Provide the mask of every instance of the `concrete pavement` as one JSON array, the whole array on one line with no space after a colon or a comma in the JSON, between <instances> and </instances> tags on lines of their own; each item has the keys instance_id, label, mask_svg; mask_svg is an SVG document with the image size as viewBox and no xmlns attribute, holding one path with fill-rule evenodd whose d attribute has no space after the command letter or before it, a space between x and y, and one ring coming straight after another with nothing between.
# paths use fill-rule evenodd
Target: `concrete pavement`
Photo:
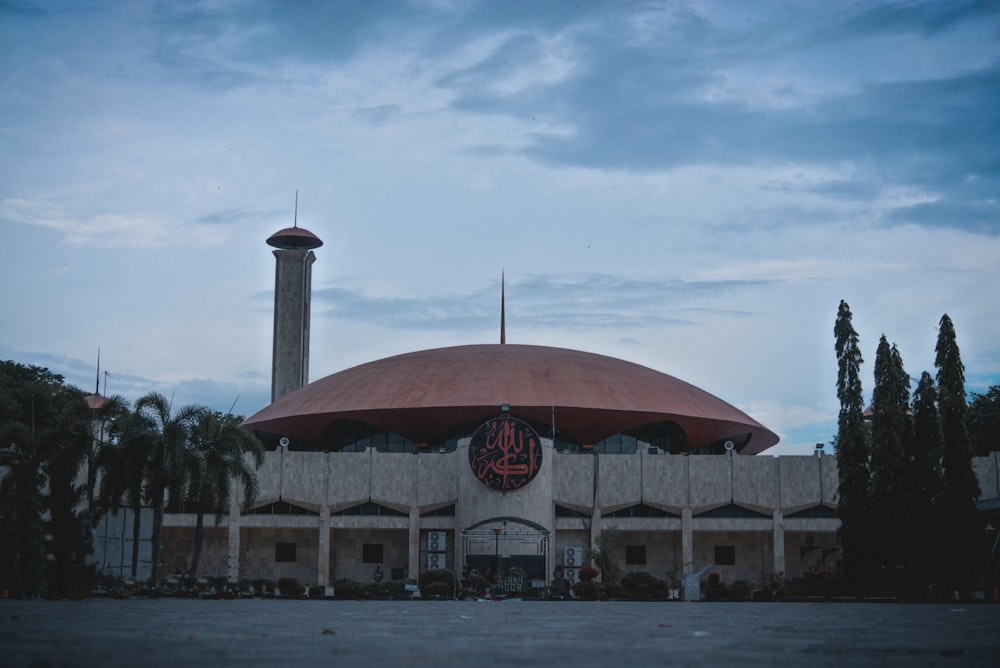
<instances>
[{"instance_id":1,"label":"concrete pavement","mask_svg":"<svg viewBox=\"0 0 1000 668\"><path fill-rule=\"evenodd\" d=\"M0 665L23 667L126 666L243 667L299 665L360 666L529 666L566 667L688 665L852 665L1000 666L1000 604L728 603L369 601L131 599L89 599L82 601L0 601Z\"/></svg>"}]
</instances>

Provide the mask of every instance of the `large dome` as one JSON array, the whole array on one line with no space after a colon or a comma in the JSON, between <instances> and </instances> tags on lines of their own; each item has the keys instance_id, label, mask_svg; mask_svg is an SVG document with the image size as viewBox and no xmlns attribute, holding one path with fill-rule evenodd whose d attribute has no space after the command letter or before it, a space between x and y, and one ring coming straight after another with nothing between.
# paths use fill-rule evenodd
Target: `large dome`
<instances>
[{"instance_id":1,"label":"large dome","mask_svg":"<svg viewBox=\"0 0 1000 668\"><path fill-rule=\"evenodd\" d=\"M613 435L657 423L673 421L684 430L684 452L732 439L743 454L756 454L779 442L777 435L735 407L690 384L649 368L611 357L567 349L526 345L487 344L432 349L385 358L329 375L283 397L247 419L244 426L261 434L288 436L293 440L320 446L331 424L340 419L361 422L399 434L418 444L434 444L459 428L499 414L502 404L510 405L510 414L545 426L554 423L558 432L580 444L591 445Z\"/></svg>"}]
</instances>

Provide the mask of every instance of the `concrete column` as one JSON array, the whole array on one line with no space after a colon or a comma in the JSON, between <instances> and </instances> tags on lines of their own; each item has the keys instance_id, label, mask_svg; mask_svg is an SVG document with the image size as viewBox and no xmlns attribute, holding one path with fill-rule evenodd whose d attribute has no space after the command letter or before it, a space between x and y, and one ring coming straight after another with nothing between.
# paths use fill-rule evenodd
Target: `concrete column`
<instances>
[{"instance_id":1,"label":"concrete column","mask_svg":"<svg viewBox=\"0 0 1000 668\"><path fill-rule=\"evenodd\" d=\"M598 545L602 531L602 517L600 507L598 506L593 509L591 519L591 528L590 545L587 546L587 549L593 549ZM584 559L584 563L588 563L588 560Z\"/></svg>"},{"instance_id":2,"label":"concrete column","mask_svg":"<svg viewBox=\"0 0 1000 668\"><path fill-rule=\"evenodd\" d=\"M272 402L308 383L310 311L311 293L311 267L316 257L309 248L283 248L273 251L276 261L272 373Z\"/></svg>"},{"instance_id":3,"label":"concrete column","mask_svg":"<svg viewBox=\"0 0 1000 668\"><path fill-rule=\"evenodd\" d=\"M774 566L774 575L783 577L786 569L785 556L785 541L783 519L783 514L780 508L773 511L773 544Z\"/></svg>"},{"instance_id":4,"label":"concrete column","mask_svg":"<svg viewBox=\"0 0 1000 668\"><path fill-rule=\"evenodd\" d=\"M690 508L684 507L681 513L681 534L682 572L685 574L690 574L694 572L693 542L693 535L692 514Z\"/></svg>"},{"instance_id":5,"label":"concrete column","mask_svg":"<svg viewBox=\"0 0 1000 668\"><path fill-rule=\"evenodd\" d=\"M322 504L320 508L318 527L319 534L318 539L317 582L317 586L326 588L329 584L330 533L329 527L330 521L330 510L328 505Z\"/></svg>"},{"instance_id":6,"label":"concrete column","mask_svg":"<svg viewBox=\"0 0 1000 668\"><path fill-rule=\"evenodd\" d=\"M238 583L240 576L240 549L241 521L240 504L235 496L230 508L228 530L227 582L231 583Z\"/></svg>"},{"instance_id":7,"label":"concrete column","mask_svg":"<svg viewBox=\"0 0 1000 668\"><path fill-rule=\"evenodd\" d=\"M415 579L419 578L420 568L420 518L419 509L416 505L412 505L409 510L408 540L409 544L408 561L408 578Z\"/></svg>"}]
</instances>

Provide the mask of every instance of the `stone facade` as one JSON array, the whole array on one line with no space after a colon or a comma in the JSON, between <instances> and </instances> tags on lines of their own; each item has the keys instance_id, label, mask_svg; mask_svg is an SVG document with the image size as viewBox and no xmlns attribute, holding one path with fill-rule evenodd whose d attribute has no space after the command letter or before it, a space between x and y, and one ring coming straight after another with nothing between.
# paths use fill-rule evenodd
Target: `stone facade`
<instances>
[{"instance_id":1,"label":"stone facade","mask_svg":"<svg viewBox=\"0 0 1000 668\"><path fill-rule=\"evenodd\" d=\"M199 574L241 579L294 577L303 584L332 585L339 577L370 582L377 565L386 578L413 577L434 564L460 571L467 555L543 555L546 574L592 544L602 529L613 526L621 533L621 572L646 571L658 576L695 572L711 564L725 582L744 580L760 583L776 575L791 578L807 572L834 571L838 561L836 508L838 476L835 457L826 455L776 457L728 455L685 456L653 454L647 448L630 455L565 454L556 451L543 438L543 462L535 479L522 489L500 493L480 483L469 468L467 442L450 452L386 453L371 449L361 453L271 451L259 473L258 508L285 507L304 514L240 514L238 501L218 528L208 528ZM168 572L189 547L194 515L167 515L164 537L174 544L163 552ZM1000 497L1000 452L974 461L984 498ZM294 561L277 561L277 543L294 544Z\"/></svg>"}]
</instances>

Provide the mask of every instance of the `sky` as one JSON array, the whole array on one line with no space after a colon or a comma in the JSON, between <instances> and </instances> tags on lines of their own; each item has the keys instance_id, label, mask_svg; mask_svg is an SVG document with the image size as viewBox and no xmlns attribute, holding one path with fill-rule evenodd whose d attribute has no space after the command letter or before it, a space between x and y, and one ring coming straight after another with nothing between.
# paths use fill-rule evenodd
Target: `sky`
<instances>
[{"instance_id":1,"label":"sky","mask_svg":"<svg viewBox=\"0 0 1000 668\"><path fill-rule=\"evenodd\" d=\"M833 326L841 299L850 305L865 361L862 371L868 397L879 337L896 344L913 379L933 367L939 319L947 312L954 323L970 393L1000 383L1000 4L994 0L941 2L476 0L295 2L265 1L119 2L0 0L0 358L47 367L81 389L93 390L100 350L101 392L133 399L149 392L248 416L269 403L274 261L266 237L296 223L323 239L314 266L310 379L395 354L445 346L499 342L501 275L505 277L507 342L565 347L626 359L683 379L739 407L782 437L766 454L807 454L836 435L837 399Z\"/></svg>"}]
</instances>

